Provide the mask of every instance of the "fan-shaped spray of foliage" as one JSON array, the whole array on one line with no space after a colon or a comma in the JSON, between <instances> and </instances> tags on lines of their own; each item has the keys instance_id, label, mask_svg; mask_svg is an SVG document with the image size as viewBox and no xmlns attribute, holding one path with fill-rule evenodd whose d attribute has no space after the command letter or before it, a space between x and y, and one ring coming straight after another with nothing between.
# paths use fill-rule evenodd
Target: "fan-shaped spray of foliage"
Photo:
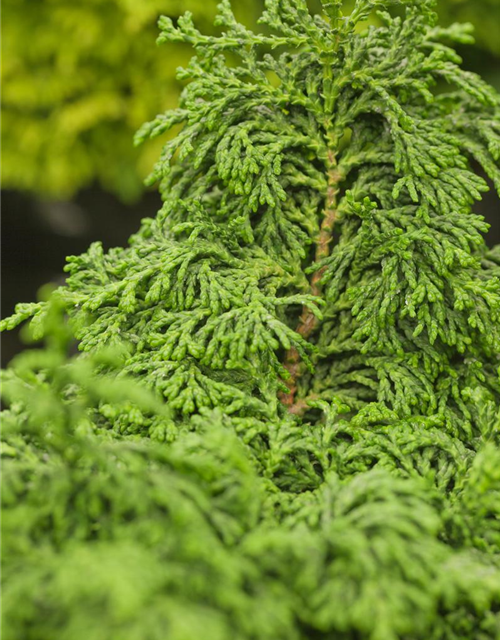
<instances>
[{"instance_id":1,"label":"fan-shaped spray of foliage","mask_svg":"<svg viewBox=\"0 0 500 640\"><path fill-rule=\"evenodd\" d=\"M146 220L127 248L104 252L99 243L68 262L69 281L45 303L20 305L4 329L30 318L34 337L48 336L48 349L22 355L5 376L4 389L11 407L4 417L6 446L4 515L5 619L26 638L191 638L435 640L500 638L500 515L499 382L500 254L486 249L482 236L488 226L471 209L488 186L476 170L478 165L500 188L500 98L478 77L461 69L452 42L469 42L468 27L437 28L432 2L359 0L346 16L340 0L324 0L322 15L311 15L302 0L268 0L262 20L267 30L256 34L237 22L227 1L219 5L220 36L204 36L187 14L177 22L162 17L160 40L192 44L197 54L179 76L188 82L178 107L141 128L139 142L181 125L180 133L166 144L149 182L159 182L164 204L156 219ZM68 336L76 335L83 353L67 360ZM374 10L383 26L362 28Z\"/></svg>"}]
</instances>

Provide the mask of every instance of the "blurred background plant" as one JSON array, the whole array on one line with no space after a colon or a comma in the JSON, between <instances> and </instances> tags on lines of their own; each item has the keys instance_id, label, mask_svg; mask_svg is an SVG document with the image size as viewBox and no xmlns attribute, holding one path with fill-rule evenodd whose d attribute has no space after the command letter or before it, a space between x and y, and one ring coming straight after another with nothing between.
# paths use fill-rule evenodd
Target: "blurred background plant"
<instances>
[{"instance_id":1,"label":"blurred background plant","mask_svg":"<svg viewBox=\"0 0 500 640\"><path fill-rule=\"evenodd\" d=\"M181 87L175 76L176 68L186 63L191 55L190 49L176 44L159 50L155 45L159 14L175 17L187 10L193 11L195 21L207 31L213 22L218 0L90 0L79 3L68 0L3 0L4 32L2 42L2 179L4 248L2 314L10 314L16 302L33 300L40 285L49 280L60 280L65 256L83 251L93 239L101 239L105 246L124 244L142 217L153 215L159 206L159 195L146 191L142 182L154 163L163 140L134 149L132 136L142 123L175 104ZM476 45L460 51L467 67L480 73L491 83L500 88L500 0L437 0L442 23L469 21L476 26ZM265 0L238 0L233 3L238 18L248 24L255 24ZM500 243L498 200L486 197L481 211L493 225L492 240ZM13 334L3 338L2 361L6 362L21 348L17 337Z\"/></svg>"},{"instance_id":2,"label":"blurred background plant","mask_svg":"<svg viewBox=\"0 0 500 640\"><path fill-rule=\"evenodd\" d=\"M29 190L42 196L68 199L95 182L125 202L136 200L142 192L142 181L159 154L152 144L136 150L131 142L136 129L153 114L175 105L179 89L175 76L175 69L189 60L192 52L180 46L172 47L166 55L155 47L157 17L163 13L176 16L187 10L193 11L205 29L212 23L216 10L216 0L87 0L80 4L68 0L6 0L3 5L5 30L3 70L3 141L4 167L2 181L4 187ZM254 22L260 1L240 0L241 18Z\"/></svg>"},{"instance_id":3,"label":"blurred background plant","mask_svg":"<svg viewBox=\"0 0 500 640\"><path fill-rule=\"evenodd\" d=\"M500 55L500 4L499 0L438 0L438 10L442 22L448 24L452 22L471 22L475 28L476 46L484 51L488 51L498 56Z\"/></svg>"}]
</instances>

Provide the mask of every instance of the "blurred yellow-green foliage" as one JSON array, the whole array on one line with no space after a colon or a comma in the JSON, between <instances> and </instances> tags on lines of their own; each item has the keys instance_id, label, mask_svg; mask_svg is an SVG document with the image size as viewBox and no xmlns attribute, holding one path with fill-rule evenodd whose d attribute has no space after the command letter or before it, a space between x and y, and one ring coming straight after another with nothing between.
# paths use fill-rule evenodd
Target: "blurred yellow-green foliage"
<instances>
[{"instance_id":1,"label":"blurred yellow-green foliage","mask_svg":"<svg viewBox=\"0 0 500 640\"><path fill-rule=\"evenodd\" d=\"M156 48L155 41L157 35L156 20L160 14L176 16L189 9L205 30L212 23L218 0L3 0L4 25L2 74L3 92L2 118L3 187L32 191L41 196L69 199L77 190L96 182L125 201L137 198L143 189L142 181L157 157L159 142L135 150L132 145L133 134L140 125L176 103L179 87L175 79L175 69L189 59L191 52L181 47ZM495 25L500 24L500 0L440 0L440 10L444 21L469 20L476 24L481 46L500 54L500 36ZM262 8L263 0L234 0L237 17L249 23L254 23Z\"/></svg>"},{"instance_id":2,"label":"blurred yellow-green foliage","mask_svg":"<svg viewBox=\"0 0 500 640\"><path fill-rule=\"evenodd\" d=\"M3 0L4 27L2 73L3 95L2 117L3 187L34 191L43 195L65 198L96 180L107 190L115 193L125 200L134 199L142 191L142 181L159 154L153 144L137 150L132 147L133 134L141 123L176 103L179 88L175 80L175 69L189 60L191 50L175 47L158 49L154 43L158 34L156 23L160 14L176 16L190 9L204 28L210 27L216 12L216 0L15 0ZM253 0L237 0L242 19L255 21L260 3Z\"/></svg>"}]
</instances>

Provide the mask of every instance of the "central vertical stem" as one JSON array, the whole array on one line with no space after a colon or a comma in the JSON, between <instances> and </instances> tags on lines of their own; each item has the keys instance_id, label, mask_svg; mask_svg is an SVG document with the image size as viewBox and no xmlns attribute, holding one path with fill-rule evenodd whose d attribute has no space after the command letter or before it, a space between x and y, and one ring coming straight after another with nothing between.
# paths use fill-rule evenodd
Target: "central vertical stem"
<instances>
[{"instance_id":1,"label":"central vertical stem","mask_svg":"<svg viewBox=\"0 0 500 640\"><path fill-rule=\"evenodd\" d=\"M334 151L328 151L328 175L327 188L323 218L320 228L320 232L316 244L315 263L319 263L323 259L329 255L331 242L333 237L333 230L337 213L337 197L341 175L337 167L336 157ZM289 391L280 393L280 400L288 408L291 413L300 413L305 407L300 401L296 402L295 397L297 389L297 381L301 374L302 365L299 354L293 347L286 352L284 364L290 375L289 379L286 383ZM307 340L317 328L319 321L309 308L304 307L296 331ZM321 296L321 280L325 268L319 268L313 273L310 284L311 292L314 296Z\"/></svg>"}]
</instances>

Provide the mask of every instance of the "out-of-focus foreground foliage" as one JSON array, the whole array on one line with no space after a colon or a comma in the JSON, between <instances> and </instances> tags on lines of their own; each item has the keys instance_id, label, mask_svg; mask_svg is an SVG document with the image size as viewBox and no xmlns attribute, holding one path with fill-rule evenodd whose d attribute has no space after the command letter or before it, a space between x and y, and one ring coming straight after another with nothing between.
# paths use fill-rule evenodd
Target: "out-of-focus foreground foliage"
<instances>
[{"instance_id":1,"label":"out-of-focus foreground foliage","mask_svg":"<svg viewBox=\"0 0 500 640\"><path fill-rule=\"evenodd\" d=\"M5 0L3 4L4 30L2 79L3 85L3 166L2 187L34 191L43 196L69 199L77 191L96 182L125 201L137 198L143 189L142 181L149 171L160 149L153 143L136 150L132 145L133 134L143 122L176 103L180 87L175 77L175 68L186 63L188 54L183 45L173 45L159 55L154 43L157 33L156 21L160 13L175 17L189 9L206 31L212 23L218 0L88 0L76 3L70 0ZM471 20L476 26L479 46L500 55L500 38L492 26L500 21L500 0L440 0L440 13L444 22ZM249 24L254 23L263 6L262 0L238 0L235 7L237 17Z\"/></svg>"}]
</instances>

